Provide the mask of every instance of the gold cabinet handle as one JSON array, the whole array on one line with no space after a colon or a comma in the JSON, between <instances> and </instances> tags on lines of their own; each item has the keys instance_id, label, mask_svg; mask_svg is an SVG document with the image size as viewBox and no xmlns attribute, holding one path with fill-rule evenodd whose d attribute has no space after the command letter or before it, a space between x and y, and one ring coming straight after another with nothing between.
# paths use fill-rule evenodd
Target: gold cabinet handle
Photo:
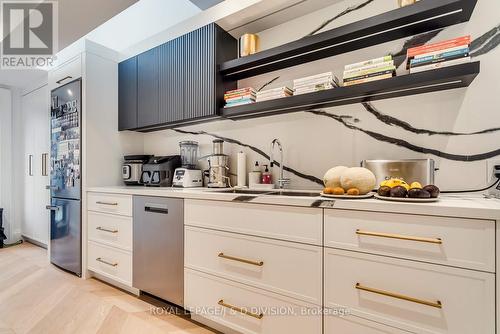
<instances>
[{"instance_id":1,"label":"gold cabinet handle","mask_svg":"<svg viewBox=\"0 0 500 334\"><path fill-rule=\"evenodd\" d=\"M106 261L99 257L100 258L96 258L96 261L100 262L107 265L114 267L118 266L118 263L114 262L116 263L113 263Z\"/></svg>"},{"instance_id":2,"label":"gold cabinet handle","mask_svg":"<svg viewBox=\"0 0 500 334\"><path fill-rule=\"evenodd\" d=\"M218 301L218 305L228 308L232 310L251 317L258 319L262 319L264 315L262 313L258 314L248 311L245 309L241 308L225 303L223 299L222 299Z\"/></svg>"},{"instance_id":3,"label":"gold cabinet handle","mask_svg":"<svg viewBox=\"0 0 500 334\"><path fill-rule=\"evenodd\" d=\"M99 226L100 227L96 227L96 231L97 230L105 232L114 233L118 233L118 230L112 230L104 228Z\"/></svg>"},{"instance_id":4,"label":"gold cabinet handle","mask_svg":"<svg viewBox=\"0 0 500 334\"><path fill-rule=\"evenodd\" d=\"M411 297L400 294L390 292L382 290L371 288L364 286L359 283L356 283L355 287L356 289L369 292L394 298L403 300L415 303L442 309L442 304L439 300L435 302L429 301L424 300Z\"/></svg>"},{"instance_id":5,"label":"gold cabinet handle","mask_svg":"<svg viewBox=\"0 0 500 334\"><path fill-rule=\"evenodd\" d=\"M394 234L384 233L365 231L358 229L357 228L356 233L356 234L361 235L377 237L388 238L404 240L420 242L438 244L442 244L443 242L441 238L431 238L417 237L409 236Z\"/></svg>"},{"instance_id":6,"label":"gold cabinet handle","mask_svg":"<svg viewBox=\"0 0 500 334\"><path fill-rule=\"evenodd\" d=\"M265 262L261 261L255 261L239 258L227 255L226 255L222 252L218 254L218 257L226 259L244 263L257 266L263 266Z\"/></svg>"},{"instance_id":7,"label":"gold cabinet handle","mask_svg":"<svg viewBox=\"0 0 500 334\"><path fill-rule=\"evenodd\" d=\"M115 202L110 202L96 201L96 204L105 205L113 206L117 206L119 204Z\"/></svg>"}]
</instances>

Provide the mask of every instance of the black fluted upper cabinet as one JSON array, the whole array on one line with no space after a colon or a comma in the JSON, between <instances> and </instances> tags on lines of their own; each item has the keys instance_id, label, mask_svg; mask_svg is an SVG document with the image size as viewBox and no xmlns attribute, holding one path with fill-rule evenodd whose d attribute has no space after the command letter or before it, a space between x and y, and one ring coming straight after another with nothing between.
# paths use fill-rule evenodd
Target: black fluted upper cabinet
<instances>
[{"instance_id":1,"label":"black fluted upper cabinet","mask_svg":"<svg viewBox=\"0 0 500 334\"><path fill-rule=\"evenodd\" d=\"M183 113L184 105L184 83L185 79L184 64L185 45L182 36L160 46L159 69L159 84L160 90L159 100L160 106L159 110L160 124L165 124L182 121L184 117Z\"/></svg>"},{"instance_id":2,"label":"black fluted upper cabinet","mask_svg":"<svg viewBox=\"0 0 500 334\"><path fill-rule=\"evenodd\" d=\"M118 67L119 77L119 130L129 130L137 128L137 57L133 57L120 63Z\"/></svg>"},{"instance_id":3,"label":"black fluted upper cabinet","mask_svg":"<svg viewBox=\"0 0 500 334\"><path fill-rule=\"evenodd\" d=\"M138 128L153 126L160 122L159 111L159 47L147 51L137 56L137 89L138 111Z\"/></svg>"},{"instance_id":4,"label":"black fluted upper cabinet","mask_svg":"<svg viewBox=\"0 0 500 334\"><path fill-rule=\"evenodd\" d=\"M219 116L219 111L223 103L224 91L236 88L237 83L233 81L224 81L218 70L218 64L237 57L237 41L229 34L215 24L210 24L166 43L137 56L137 122L135 130L142 131L152 131L197 122ZM120 114L128 111L120 107Z\"/></svg>"}]
</instances>

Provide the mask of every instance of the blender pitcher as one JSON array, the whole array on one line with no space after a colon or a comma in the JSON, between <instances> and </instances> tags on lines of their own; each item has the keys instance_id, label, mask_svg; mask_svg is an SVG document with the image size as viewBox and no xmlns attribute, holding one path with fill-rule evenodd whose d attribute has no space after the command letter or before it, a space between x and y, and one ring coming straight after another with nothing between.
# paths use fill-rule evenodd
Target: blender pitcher
<instances>
[{"instance_id":1,"label":"blender pitcher","mask_svg":"<svg viewBox=\"0 0 500 334\"><path fill-rule=\"evenodd\" d=\"M196 169L196 167L198 159L198 142L194 141L182 141L179 143L180 149L180 154L182 162L182 168L191 169Z\"/></svg>"}]
</instances>

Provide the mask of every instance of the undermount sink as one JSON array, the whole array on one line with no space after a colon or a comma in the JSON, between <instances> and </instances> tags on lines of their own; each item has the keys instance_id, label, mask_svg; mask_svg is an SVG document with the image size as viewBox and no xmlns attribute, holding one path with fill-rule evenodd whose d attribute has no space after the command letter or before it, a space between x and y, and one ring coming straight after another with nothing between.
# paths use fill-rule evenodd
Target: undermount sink
<instances>
[{"instance_id":1,"label":"undermount sink","mask_svg":"<svg viewBox=\"0 0 500 334\"><path fill-rule=\"evenodd\" d=\"M259 190L241 189L230 189L226 190L210 190L211 192L222 193L244 194L250 194L248 195L257 194L255 195L264 194L270 194L275 190Z\"/></svg>"},{"instance_id":2,"label":"undermount sink","mask_svg":"<svg viewBox=\"0 0 500 334\"><path fill-rule=\"evenodd\" d=\"M282 190L282 191L270 193L269 195L286 196L306 197L316 197L320 196L320 193L318 192L306 192L294 191L290 191Z\"/></svg>"},{"instance_id":3,"label":"undermount sink","mask_svg":"<svg viewBox=\"0 0 500 334\"><path fill-rule=\"evenodd\" d=\"M256 195L261 195L282 196L305 197L316 197L321 196L319 192L294 191L286 190L277 190L279 189L271 190L261 190L239 189L227 189L229 190L215 191L212 192L223 193L241 194Z\"/></svg>"}]
</instances>

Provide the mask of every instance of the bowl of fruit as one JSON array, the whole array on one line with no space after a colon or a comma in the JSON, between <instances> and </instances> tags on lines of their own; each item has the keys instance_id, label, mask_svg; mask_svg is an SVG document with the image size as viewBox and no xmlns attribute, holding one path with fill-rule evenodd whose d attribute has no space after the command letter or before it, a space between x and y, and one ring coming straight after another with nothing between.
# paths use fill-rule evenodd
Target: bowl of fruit
<instances>
[{"instance_id":1,"label":"bowl of fruit","mask_svg":"<svg viewBox=\"0 0 500 334\"><path fill-rule=\"evenodd\" d=\"M413 182L409 184L401 178L392 178L385 180L381 183L379 188L375 197L382 200L405 202L434 202L439 200L440 190L437 186L431 184L423 186L418 182Z\"/></svg>"}]
</instances>

